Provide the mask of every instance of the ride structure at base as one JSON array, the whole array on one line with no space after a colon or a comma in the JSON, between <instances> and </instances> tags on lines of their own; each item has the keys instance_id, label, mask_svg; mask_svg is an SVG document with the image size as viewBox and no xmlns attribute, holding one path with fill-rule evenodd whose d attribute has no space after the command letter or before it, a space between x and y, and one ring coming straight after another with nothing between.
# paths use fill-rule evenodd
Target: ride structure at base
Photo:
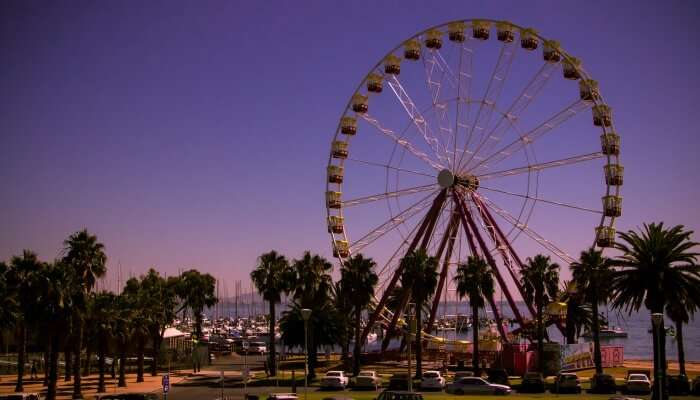
<instances>
[{"instance_id":1,"label":"ride structure at base","mask_svg":"<svg viewBox=\"0 0 700 400\"><path fill-rule=\"evenodd\" d=\"M439 260L439 280L424 329L424 339L445 343L445 338L431 335L442 301L447 300L455 268L473 254L482 257L491 267L500 292L521 329L531 324L536 312L531 304L519 309L517 301L523 294L519 272L525 263L520 254L534 254L535 249L568 266L575 259L554 242L570 242L564 235L593 237L593 246L611 247L615 239L614 219L621 216L622 200L620 193L624 170L620 162L620 138L613 127L612 108L604 102L599 86L582 67L582 61L566 53L559 42L543 38L536 30L501 21L480 19L455 21L424 30L392 49L366 74L343 111L331 145L327 170L326 199L328 231L332 238L333 254L341 263L359 251L374 258L379 264L380 287L361 337L365 338L378 320L387 325L389 333L406 324L402 317L410 297L409 289L400 289L397 299L391 299L400 285L402 256L420 249ZM502 311L493 296L487 299L503 343L511 340L504 327ZM557 226L568 218L578 226ZM532 226L544 226L551 239ZM541 181L549 185L549 191L544 190ZM516 239L524 243L516 249Z\"/></svg>"}]
</instances>

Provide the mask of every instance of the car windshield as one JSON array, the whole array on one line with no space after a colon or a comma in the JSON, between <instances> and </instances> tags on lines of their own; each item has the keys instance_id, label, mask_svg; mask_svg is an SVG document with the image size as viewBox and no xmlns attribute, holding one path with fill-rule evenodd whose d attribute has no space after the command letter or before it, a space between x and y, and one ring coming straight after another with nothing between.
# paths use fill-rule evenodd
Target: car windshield
<instances>
[{"instance_id":1,"label":"car windshield","mask_svg":"<svg viewBox=\"0 0 700 400\"><path fill-rule=\"evenodd\" d=\"M462 385L463 384L470 385L480 385L484 384L484 381L478 378L465 378L461 380Z\"/></svg>"},{"instance_id":2,"label":"car windshield","mask_svg":"<svg viewBox=\"0 0 700 400\"><path fill-rule=\"evenodd\" d=\"M569 380L574 380L578 378L574 375L561 375L561 379L562 381Z\"/></svg>"},{"instance_id":3,"label":"car windshield","mask_svg":"<svg viewBox=\"0 0 700 400\"><path fill-rule=\"evenodd\" d=\"M629 380L638 380L647 381L648 379L646 375L640 374L632 374L629 376Z\"/></svg>"},{"instance_id":4,"label":"car windshield","mask_svg":"<svg viewBox=\"0 0 700 400\"><path fill-rule=\"evenodd\" d=\"M265 346L265 343L261 342L251 342L250 345L253 346L257 347L261 347Z\"/></svg>"},{"instance_id":5,"label":"car windshield","mask_svg":"<svg viewBox=\"0 0 700 400\"><path fill-rule=\"evenodd\" d=\"M539 374L540 373L526 373L524 377L524 378L529 379L536 379L540 377Z\"/></svg>"},{"instance_id":6,"label":"car windshield","mask_svg":"<svg viewBox=\"0 0 700 400\"><path fill-rule=\"evenodd\" d=\"M361 371L359 374L359 376L366 377L371 377L375 374L373 372L369 371Z\"/></svg>"},{"instance_id":7,"label":"car windshield","mask_svg":"<svg viewBox=\"0 0 700 400\"><path fill-rule=\"evenodd\" d=\"M328 372L327 372L326 376L333 377L337 377L341 376L340 372L332 371Z\"/></svg>"},{"instance_id":8,"label":"car windshield","mask_svg":"<svg viewBox=\"0 0 700 400\"><path fill-rule=\"evenodd\" d=\"M440 375L436 372L427 372L423 374L424 379L425 378L438 378L439 376Z\"/></svg>"}]
</instances>

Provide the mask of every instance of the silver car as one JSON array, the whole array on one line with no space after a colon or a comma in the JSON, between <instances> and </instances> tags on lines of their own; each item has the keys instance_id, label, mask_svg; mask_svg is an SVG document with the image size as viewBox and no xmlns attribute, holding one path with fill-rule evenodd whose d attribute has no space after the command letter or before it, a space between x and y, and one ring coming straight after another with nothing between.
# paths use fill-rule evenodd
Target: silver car
<instances>
[{"instance_id":1,"label":"silver car","mask_svg":"<svg viewBox=\"0 0 700 400\"><path fill-rule=\"evenodd\" d=\"M465 377L447 385L446 392L453 394L461 394L502 395L510 394L511 390L510 386L489 383L489 382L482 378L476 377Z\"/></svg>"},{"instance_id":2,"label":"silver car","mask_svg":"<svg viewBox=\"0 0 700 400\"><path fill-rule=\"evenodd\" d=\"M364 370L359 372L358 376L355 378L355 382L354 389L370 389L377 390L381 385L381 380L375 371L370 371Z\"/></svg>"}]
</instances>

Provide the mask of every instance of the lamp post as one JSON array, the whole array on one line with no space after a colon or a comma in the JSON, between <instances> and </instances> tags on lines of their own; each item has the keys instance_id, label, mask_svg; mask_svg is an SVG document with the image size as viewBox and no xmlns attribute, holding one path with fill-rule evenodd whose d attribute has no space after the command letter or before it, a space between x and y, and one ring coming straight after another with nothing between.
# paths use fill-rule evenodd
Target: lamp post
<instances>
[{"instance_id":1,"label":"lamp post","mask_svg":"<svg viewBox=\"0 0 700 400\"><path fill-rule=\"evenodd\" d=\"M308 375L309 371L308 364L308 322L311 315L312 310L305 308L301 310L302 318L304 322L304 332L305 344L304 348L305 354L305 378L304 395L304 399L307 400L308 382Z\"/></svg>"},{"instance_id":2,"label":"lamp post","mask_svg":"<svg viewBox=\"0 0 700 400\"><path fill-rule=\"evenodd\" d=\"M665 379L665 364L661 356L663 354L662 347L664 342L662 335L665 335L663 316L661 313L652 313L651 317L652 321L654 360L654 381L652 399L655 400L666 400Z\"/></svg>"},{"instance_id":3,"label":"lamp post","mask_svg":"<svg viewBox=\"0 0 700 400\"><path fill-rule=\"evenodd\" d=\"M407 366L408 370L408 375L407 390L412 393L412 384L413 379L411 369L411 334L415 329L416 324L413 318L413 303L409 303L407 310L407 317L408 323L406 328L407 330L406 338L408 354Z\"/></svg>"}]
</instances>

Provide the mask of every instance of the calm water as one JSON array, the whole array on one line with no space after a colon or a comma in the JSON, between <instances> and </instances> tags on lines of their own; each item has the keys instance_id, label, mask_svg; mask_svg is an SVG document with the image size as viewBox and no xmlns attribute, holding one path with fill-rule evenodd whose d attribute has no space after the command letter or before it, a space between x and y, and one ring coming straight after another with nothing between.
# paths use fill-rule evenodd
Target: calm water
<instances>
[{"instance_id":1,"label":"calm water","mask_svg":"<svg viewBox=\"0 0 700 400\"><path fill-rule=\"evenodd\" d=\"M625 358L630 359L652 359L652 341L651 334L647 332L651 328L650 315L647 310L629 315L612 311L608 311L608 318L611 326L617 326L623 328L628 334L628 338L619 338L603 339L603 344L624 345ZM683 328L686 357L687 361L700 361L700 319L694 319ZM446 314L471 314L468 302L450 302L440 305L438 312L439 317ZM250 313L261 314L267 311L268 304L256 301L251 304L239 301L238 308L238 316L247 317ZM674 337L667 337L667 355L669 359L677 359L677 345ZM235 316L235 306L231 303L221 304L216 313L222 316ZM563 342L561 334L556 328L549 328L549 335L554 340ZM512 313L504 301L502 309L504 317L513 317ZM457 338L469 340L471 336L471 331L457 334ZM286 306L282 305L277 308L278 316L285 310ZM448 332L445 336L449 339L454 338L455 332ZM525 310L525 303L519 303L519 308L524 314ZM216 312L212 309L206 314L213 316ZM666 326L674 326L670 320L666 320ZM606 313L604 306L600 311ZM586 340L581 337L580 341Z\"/></svg>"}]
</instances>

